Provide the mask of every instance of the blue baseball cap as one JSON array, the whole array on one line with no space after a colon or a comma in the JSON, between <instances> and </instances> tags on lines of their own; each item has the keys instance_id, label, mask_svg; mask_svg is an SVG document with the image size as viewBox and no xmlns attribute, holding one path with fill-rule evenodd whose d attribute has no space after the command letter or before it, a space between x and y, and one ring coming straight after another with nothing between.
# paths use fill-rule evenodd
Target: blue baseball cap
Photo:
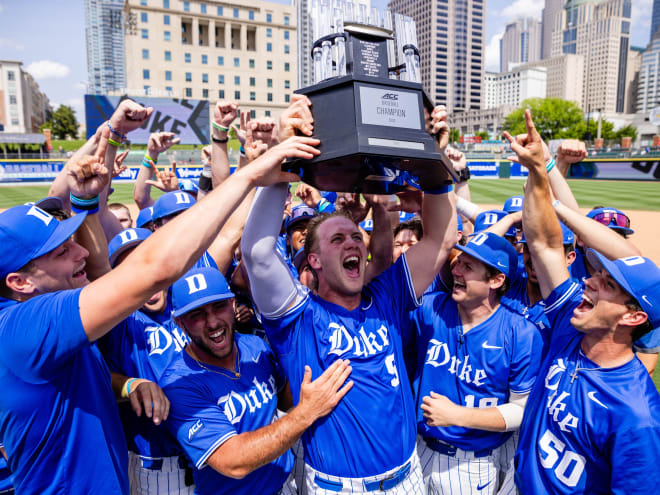
<instances>
[{"instance_id":1,"label":"blue baseball cap","mask_svg":"<svg viewBox=\"0 0 660 495\"><path fill-rule=\"evenodd\" d=\"M45 211L58 209L60 210L64 210L63 202L61 198L56 196L52 196L43 198L35 202L29 202L24 204L29 205L35 205Z\"/></svg>"},{"instance_id":2,"label":"blue baseball cap","mask_svg":"<svg viewBox=\"0 0 660 495\"><path fill-rule=\"evenodd\" d=\"M564 223L560 221L560 225L562 233L562 241L563 245L573 245L575 242L575 236L572 230L569 229ZM523 230L523 234L521 240L517 243L526 243L525 235Z\"/></svg>"},{"instance_id":3,"label":"blue baseball cap","mask_svg":"<svg viewBox=\"0 0 660 495\"><path fill-rule=\"evenodd\" d=\"M120 232L112 238L108 245L109 259L111 267L114 268L116 260L122 253L128 249L136 246L149 237L152 231L142 228L129 228Z\"/></svg>"},{"instance_id":4,"label":"blue baseball cap","mask_svg":"<svg viewBox=\"0 0 660 495\"><path fill-rule=\"evenodd\" d=\"M229 299L235 297L230 288L225 278L220 271L214 268L206 267L201 268L196 268L189 271L172 285L172 304L173 308L172 315L178 317L208 303Z\"/></svg>"},{"instance_id":5,"label":"blue baseball cap","mask_svg":"<svg viewBox=\"0 0 660 495\"><path fill-rule=\"evenodd\" d=\"M0 256L0 277L4 278L8 274L20 269L29 262L52 251L65 242L76 232L86 217L86 213L81 213L63 221L59 221L36 205L19 205L0 213L0 244L3 248L2 256Z\"/></svg>"},{"instance_id":6,"label":"blue baseball cap","mask_svg":"<svg viewBox=\"0 0 660 495\"><path fill-rule=\"evenodd\" d=\"M136 220L136 227L141 228L145 225L153 221L153 206L141 209Z\"/></svg>"},{"instance_id":7,"label":"blue baseball cap","mask_svg":"<svg viewBox=\"0 0 660 495\"><path fill-rule=\"evenodd\" d=\"M623 211L610 207L604 207L602 208L596 208L587 213L587 217L595 220L605 225L614 230L619 231L626 235L630 235L635 232L630 227L630 219Z\"/></svg>"},{"instance_id":8,"label":"blue baseball cap","mask_svg":"<svg viewBox=\"0 0 660 495\"><path fill-rule=\"evenodd\" d=\"M512 196L506 200L503 206L503 210L508 214L520 211L522 210L524 196Z\"/></svg>"},{"instance_id":9,"label":"blue baseball cap","mask_svg":"<svg viewBox=\"0 0 660 495\"><path fill-rule=\"evenodd\" d=\"M587 252L587 259L596 270L605 269L623 289L635 299L647 315L650 322L654 328L660 326L660 270L651 259L638 256L623 258L612 261L590 248Z\"/></svg>"},{"instance_id":10,"label":"blue baseball cap","mask_svg":"<svg viewBox=\"0 0 660 495\"><path fill-rule=\"evenodd\" d=\"M403 211L399 211L399 219L400 223L402 223L411 220L415 218L415 214L413 213L408 213Z\"/></svg>"},{"instance_id":11,"label":"blue baseball cap","mask_svg":"<svg viewBox=\"0 0 660 495\"><path fill-rule=\"evenodd\" d=\"M186 192L193 193L197 193L198 191L198 185L193 180L189 179L179 179L178 181L179 189Z\"/></svg>"},{"instance_id":12,"label":"blue baseball cap","mask_svg":"<svg viewBox=\"0 0 660 495\"><path fill-rule=\"evenodd\" d=\"M475 219L474 228L474 233L471 235L475 235L489 228L503 218L509 214L502 210L495 210L487 210L479 213ZM505 234L505 236L516 236L518 230L514 227L511 227Z\"/></svg>"},{"instance_id":13,"label":"blue baseball cap","mask_svg":"<svg viewBox=\"0 0 660 495\"><path fill-rule=\"evenodd\" d=\"M367 232L372 232L373 228L373 219L367 219L359 223L360 228Z\"/></svg>"},{"instance_id":14,"label":"blue baseball cap","mask_svg":"<svg viewBox=\"0 0 660 495\"><path fill-rule=\"evenodd\" d=\"M152 218L155 221L173 214L184 211L196 203L196 199L191 195L186 192L180 191L172 191L162 195L154 204Z\"/></svg>"},{"instance_id":15,"label":"blue baseball cap","mask_svg":"<svg viewBox=\"0 0 660 495\"><path fill-rule=\"evenodd\" d=\"M297 250L292 260L293 264L297 271L300 271L300 267L305 259L304 250L304 246Z\"/></svg>"},{"instance_id":16,"label":"blue baseball cap","mask_svg":"<svg viewBox=\"0 0 660 495\"><path fill-rule=\"evenodd\" d=\"M337 199L337 193L333 191L321 191L320 193L322 197L323 198L330 203L335 203Z\"/></svg>"},{"instance_id":17,"label":"blue baseball cap","mask_svg":"<svg viewBox=\"0 0 660 495\"><path fill-rule=\"evenodd\" d=\"M457 244L455 247L485 264L503 273L510 279L514 277L516 273L518 264L518 256L511 243L502 237L490 232L481 232L471 238L469 242L464 246Z\"/></svg>"},{"instance_id":18,"label":"blue baseball cap","mask_svg":"<svg viewBox=\"0 0 660 495\"><path fill-rule=\"evenodd\" d=\"M318 215L318 213L315 209L308 206L304 204L300 204L292 208L291 215L286 218L285 225L285 230L288 232L295 225L303 221L309 220L314 217Z\"/></svg>"}]
</instances>

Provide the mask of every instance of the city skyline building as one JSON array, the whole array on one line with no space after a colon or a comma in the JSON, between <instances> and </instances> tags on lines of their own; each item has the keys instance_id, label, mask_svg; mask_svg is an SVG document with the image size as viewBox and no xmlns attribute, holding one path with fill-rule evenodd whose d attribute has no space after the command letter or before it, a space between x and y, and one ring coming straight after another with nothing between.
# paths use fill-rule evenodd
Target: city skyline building
<instances>
[{"instance_id":1,"label":"city skyline building","mask_svg":"<svg viewBox=\"0 0 660 495\"><path fill-rule=\"evenodd\" d=\"M517 20L506 25L505 31L500 41L500 74L509 71L516 65L521 64L535 62L541 59L542 37L543 33L541 20L529 17Z\"/></svg>"},{"instance_id":2,"label":"city skyline building","mask_svg":"<svg viewBox=\"0 0 660 495\"><path fill-rule=\"evenodd\" d=\"M649 43L653 42L653 37L656 32L660 26L660 0L653 0L652 14L651 21L651 28L649 38Z\"/></svg>"},{"instance_id":3,"label":"city skyline building","mask_svg":"<svg viewBox=\"0 0 660 495\"><path fill-rule=\"evenodd\" d=\"M410 16L415 20L420 51L420 66L423 86L435 104L444 104L450 113L481 109L482 88L484 73L485 41L485 2L481 0L390 0L389 7L391 11Z\"/></svg>"},{"instance_id":4,"label":"city skyline building","mask_svg":"<svg viewBox=\"0 0 660 495\"><path fill-rule=\"evenodd\" d=\"M525 100L531 98L546 98L546 85L547 69L544 67L532 67L528 66L523 68L515 68L511 71L500 73L496 73L486 72L484 79L484 109L496 108L505 105L517 107Z\"/></svg>"},{"instance_id":5,"label":"city skyline building","mask_svg":"<svg viewBox=\"0 0 660 495\"><path fill-rule=\"evenodd\" d=\"M249 109L254 117L273 116L288 105L297 81L297 59L296 14L294 6L264 1L234 0L230 2L166 0L126 0L124 15L129 27L125 33L127 84L118 93L131 95L209 100L212 105L218 100L236 101L242 108Z\"/></svg>"},{"instance_id":6,"label":"city skyline building","mask_svg":"<svg viewBox=\"0 0 660 495\"><path fill-rule=\"evenodd\" d=\"M637 91L636 112L641 113L647 113L660 104L660 31L656 31L651 41L646 49L642 54Z\"/></svg>"},{"instance_id":7,"label":"city skyline building","mask_svg":"<svg viewBox=\"0 0 660 495\"><path fill-rule=\"evenodd\" d=\"M534 68L546 68L546 92L545 97L550 98L557 98L574 102L580 106L583 99L584 89L584 59L583 55L569 54L558 56L519 66L519 69Z\"/></svg>"},{"instance_id":8,"label":"city skyline building","mask_svg":"<svg viewBox=\"0 0 660 495\"><path fill-rule=\"evenodd\" d=\"M541 59L549 59L552 55L553 32L562 28L560 19L557 19L557 14L562 12L562 11L567 0L545 0L544 8L542 12L542 26Z\"/></svg>"},{"instance_id":9,"label":"city skyline building","mask_svg":"<svg viewBox=\"0 0 660 495\"><path fill-rule=\"evenodd\" d=\"M39 133L39 127L47 121L51 113L49 98L41 91L33 76L24 70L20 61L0 60L0 131L15 133Z\"/></svg>"},{"instance_id":10,"label":"city skyline building","mask_svg":"<svg viewBox=\"0 0 660 495\"><path fill-rule=\"evenodd\" d=\"M573 54L582 55L585 61L584 76L584 91L581 107L586 113L601 112L609 114L625 112L626 84L628 80L627 63L631 21L631 0L568 0L563 11L555 17L561 23L562 29L553 31L552 57L564 54Z\"/></svg>"},{"instance_id":11,"label":"city skyline building","mask_svg":"<svg viewBox=\"0 0 660 495\"><path fill-rule=\"evenodd\" d=\"M110 91L116 90L126 86L124 30L124 23L122 13L124 5L124 0L85 0L85 30L87 53L88 79L88 92L92 94L106 94Z\"/></svg>"}]
</instances>

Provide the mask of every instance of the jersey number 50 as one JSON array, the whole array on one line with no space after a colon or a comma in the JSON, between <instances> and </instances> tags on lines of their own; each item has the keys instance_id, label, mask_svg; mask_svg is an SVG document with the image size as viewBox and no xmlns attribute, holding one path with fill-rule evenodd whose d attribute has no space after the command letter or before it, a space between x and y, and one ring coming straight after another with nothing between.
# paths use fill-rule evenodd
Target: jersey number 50
<instances>
[{"instance_id":1,"label":"jersey number 50","mask_svg":"<svg viewBox=\"0 0 660 495\"><path fill-rule=\"evenodd\" d=\"M565 444L547 429L538 442L540 450L538 453L540 462L543 467L547 469L552 469L557 464L554 472L557 478L564 484L570 487L576 486L584 470L585 464L585 458L577 453L567 450L565 452Z\"/></svg>"}]
</instances>

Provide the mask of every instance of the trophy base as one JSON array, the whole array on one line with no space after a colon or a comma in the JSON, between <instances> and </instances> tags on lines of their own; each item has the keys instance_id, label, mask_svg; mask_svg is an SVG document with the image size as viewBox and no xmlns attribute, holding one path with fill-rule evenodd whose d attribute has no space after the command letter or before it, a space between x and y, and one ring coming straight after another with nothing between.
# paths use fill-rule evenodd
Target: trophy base
<instances>
[{"instance_id":1,"label":"trophy base","mask_svg":"<svg viewBox=\"0 0 660 495\"><path fill-rule=\"evenodd\" d=\"M404 190L410 185L424 189L433 189L459 180L450 161L438 147L435 139L426 132L425 108L430 114L432 107L420 84L389 79L350 75L333 79L296 91L311 98L314 121L314 136L320 140L320 155L310 160L299 159L285 162L282 169L299 175L303 181L323 191L352 192L376 194L390 194Z\"/></svg>"}]
</instances>

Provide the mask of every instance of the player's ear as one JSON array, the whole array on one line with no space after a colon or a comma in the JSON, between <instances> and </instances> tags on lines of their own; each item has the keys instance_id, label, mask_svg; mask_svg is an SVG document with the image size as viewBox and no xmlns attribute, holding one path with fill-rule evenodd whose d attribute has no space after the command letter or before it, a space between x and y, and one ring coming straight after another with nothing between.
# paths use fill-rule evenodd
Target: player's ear
<instances>
[{"instance_id":1,"label":"player's ear","mask_svg":"<svg viewBox=\"0 0 660 495\"><path fill-rule=\"evenodd\" d=\"M7 275L5 279L5 283L8 289L16 294L19 298L23 295L28 296L34 295L37 291L37 287L32 280L28 273L12 272Z\"/></svg>"},{"instance_id":2,"label":"player's ear","mask_svg":"<svg viewBox=\"0 0 660 495\"><path fill-rule=\"evenodd\" d=\"M619 325L631 327L636 327L645 323L648 319L648 315L643 311L628 311L624 313L618 322Z\"/></svg>"},{"instance_id":3,"label":"player's ear","mask_svg":"<svg viewBox=\"0 0 660 495\"><path fill-rule=\"evenodd\" d=\"M576 259L576 252L574 251L570 251L566 256L566 262L567 266L570 266Z\"/></svg>"},{"instance_id":4,"label":"player's ear","mask_svg":"<svg viewBox=\"0 0 660 495\"><path fill-rule=\"evenodd\" d=\"M497 273L495 276L491 277L490 282L490 288L494 290L496 290L500 288L505 283L506 277L503 273Z\"/></svg>"},{"instance_id":5,"label":"player's ear","mask_svg":"<svg viewBox=\"0 0 660 495\"><path fill-rule=\"evenodd\" d=\"M310 253L308 256L308 262L311 267L315 270L321 269L321 265L320 260L317 254L315 253Z\"/></svg>"}]
</instances>

